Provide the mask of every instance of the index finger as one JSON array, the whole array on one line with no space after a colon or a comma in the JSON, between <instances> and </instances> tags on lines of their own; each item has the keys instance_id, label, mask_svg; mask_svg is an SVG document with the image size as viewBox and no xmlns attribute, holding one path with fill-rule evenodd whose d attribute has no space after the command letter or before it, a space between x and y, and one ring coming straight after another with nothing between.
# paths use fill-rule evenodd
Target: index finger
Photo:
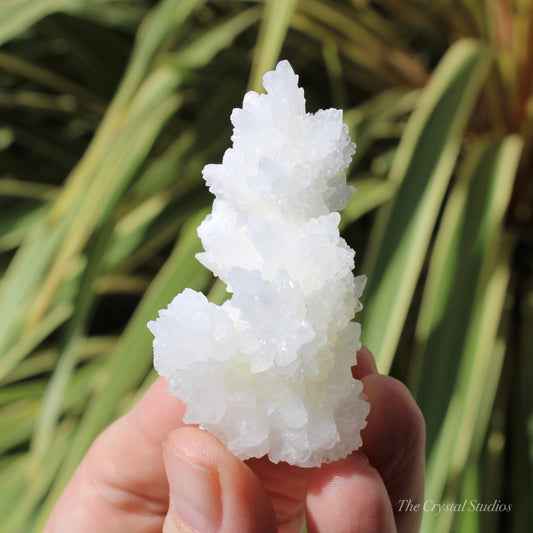
<instances>
[{"instance_id":1,"label":"index finger","mask_svg":"<svg viewBox=\"0 0 533 533\"><path fill-rule=\"evenodd\" d=\"M406 386L399 381L389 376L373 374L363 377L364 391L371 405L371 409L367 419L368 425L362 432L363 444L361 449L367 456L372 466L376 468L385 483L394 511L398 532L403 533L418 531L422 512L406 511L402 501L412 503L411 509L421 509L423 502L425 466L425 425L423 416L415 401Z\"/></svg>"}]
</instances>

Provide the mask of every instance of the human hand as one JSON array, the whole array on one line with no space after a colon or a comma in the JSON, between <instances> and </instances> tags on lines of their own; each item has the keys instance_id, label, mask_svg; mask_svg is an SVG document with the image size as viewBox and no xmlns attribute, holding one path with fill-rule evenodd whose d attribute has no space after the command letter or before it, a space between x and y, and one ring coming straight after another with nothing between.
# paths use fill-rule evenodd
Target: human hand
<instances>
[{"instance_id":1,"label":"human hand","mask_svg":"<svg viewBox=\"0 0 533 533\"><path fill-rule=\"evenodd\" d=\"M209 433L183 424L184 405L168 393L165 380L159 378L133 409L106 429L96 440L77 469L55 507L45 528L45 533L84 532L181 533L299 533L306 519L308 532L414 533L419 529L421 513L399 512L400 500L411 500L415 504L423 501L425 428L422 415L405 386L393 378L378 374L371 354L364 346L358 353L358 364L354 369L354 376L362 381L371 406L367 427L362 431L363 447L345 459L313 469L305 469L283 463L273 464L265 458L240 461Z\"/></svg>"}]
</instances>

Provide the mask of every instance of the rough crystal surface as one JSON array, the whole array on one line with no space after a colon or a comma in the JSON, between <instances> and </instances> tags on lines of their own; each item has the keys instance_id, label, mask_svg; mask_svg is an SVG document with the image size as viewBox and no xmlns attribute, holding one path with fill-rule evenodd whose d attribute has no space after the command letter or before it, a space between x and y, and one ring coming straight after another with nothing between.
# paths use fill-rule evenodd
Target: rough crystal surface
<instances>
[{"instance_id":1,"label":"rough crystal surface","mask_svg":"<svg viewBox=\"0 0 533 533\"><path fill-rule=\"evenodd\" d=\"M187 289L176 297L148 326L154 335L154 367L168 381L169 391L187 404L184 420L210 431L241 459L268 455L272 462L282 461L308 468L343 458L361 445L360 433L370 408L362 394L362 383L351 376L351 367L355 365L361 327L351 319L361 307L359 300L366 278L353 276L354 253L338 233L339 213L355 190L346 185L345 171L355 150L340 110L330 109L306 114L304 94L288 61L282 61L263 78L267 94L246 93L242 108L232 111L233 144L224 155L222 164L206 165L202 175L215 197L212 212L197 229L205 250L196 258L227 284L232 297L221 306L210 303L203 294Z\"/></svg>"}]
</instances>

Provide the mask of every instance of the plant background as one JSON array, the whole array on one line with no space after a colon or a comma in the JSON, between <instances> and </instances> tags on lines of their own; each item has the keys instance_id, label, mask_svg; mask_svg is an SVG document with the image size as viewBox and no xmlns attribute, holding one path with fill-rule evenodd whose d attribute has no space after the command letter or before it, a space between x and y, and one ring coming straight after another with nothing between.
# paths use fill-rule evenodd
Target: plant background
<instances>
[{"instance_id":1,"label":"plant background","mask_svg":"<svg viewBox=\"0 0 533 533\"><path fill-rule=\"evenodd\" d=\"M439 503L462 502L465 498L513 505L510 513L424 513L423 532L524 532L532 529L533 401L533 322L533 2L529 0L249 0L5 0L0 5L0 522L2 532L39 532L55 500L92 440L108 423L129 408L155 378L151 365L151 337L145 324L185 286L205 291L214 302L225 298L225 291L193 257L201 249L195 230L213 202L200 177L203 165L219 161L230 140L230 111L241 104L246 88L261 90L261 76L281 58L289 58L305 90L309 109L342 107L358 148L348 179L359 189L342 216L343 235L358 252L357 270L369 276L362 316L363 340L375 353L380 369L406 382L424 411L428 433L427 497Z\"/></svg>"}]
</instances>

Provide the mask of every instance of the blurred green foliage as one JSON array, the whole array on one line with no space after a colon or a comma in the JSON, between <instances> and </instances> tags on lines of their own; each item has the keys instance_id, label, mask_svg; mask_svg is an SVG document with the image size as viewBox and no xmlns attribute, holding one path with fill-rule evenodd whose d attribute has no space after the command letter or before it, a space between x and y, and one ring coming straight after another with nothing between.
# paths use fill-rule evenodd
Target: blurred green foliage
<instances>
[{"instance_id":1,"label":"blurred green foliage","mask_svg":"<svg viewBox=\"0 0 533 533\"><path fill-rule=\"evenodd\" d=\"M309 109L342 107L358 148L348 179L359 189L343 214L343 234L358 251L370 283L364 295L363 340L375 353L380 369L406 381L426 415L428 438L427 497L438 503L499 500L512 506L511 513L424 513L423 532L523 532L532 529L533 473L533 338L530 332L533 314L533 1L433 0L247 0L11 0L0 4L0 495L0 523L4 532L39 532L62 487L96 435L134 402L152 381L150 335L144 324L186 286L207 292L213 301L224 299L224 290L193 257L201 247L195 231L212 201L200 177L204 164L219 161L230 140L229 116L248 88L261 90L261 76L281 58L289 58L306 91Z\"/></svg>"}]
</instances>

